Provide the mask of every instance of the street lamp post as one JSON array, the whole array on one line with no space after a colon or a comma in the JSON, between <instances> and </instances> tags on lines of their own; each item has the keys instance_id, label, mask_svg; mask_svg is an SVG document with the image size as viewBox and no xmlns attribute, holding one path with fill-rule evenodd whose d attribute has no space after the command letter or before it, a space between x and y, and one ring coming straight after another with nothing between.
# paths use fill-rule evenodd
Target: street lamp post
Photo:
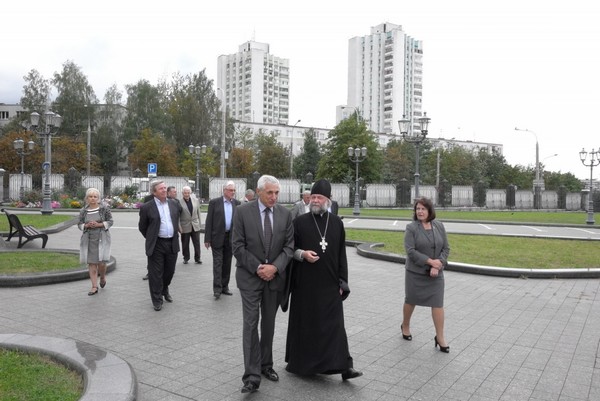
<instances>
[{"instance_id":1,"label":"street lamp post","mask_svg":"<svg viewBox=\"0 0 600 401\"><path fill-rule=\"evenodd\" d=\"M428 126L431 119L424 112L423 117L418 119L420 126L419 134L414 133L414 131L410 130L413 134L409 135L411 120L403 116L403 119L398 121L401 135L405 141L415 144L416 151L415 164L415 172L414 176L415 182L415 199L419 199L419 187L420 175L419 171L420 159L420 144L425 141L428 133Z\"/></svg>"},{"instance_id":2,"label":"street lamp post","mask_svg":"<svg viewBox=\"0 0 600 401\"><path fill-rule=\"evenodd\" d=\"M45 153L45 160L43 167L45 174L43 193L43 200L41 212L43 214L52 214L51 195L50 181L51 173L51 137L57 133L62 121L62 117L58 114L47 110L44 114L45 119L43 127L39 126L40 114L36 112L33 112L30 117L31 126L33 131L44 139Z\"/></svg>"},{"instance_id":3,"label":"street lamp post","mask_svg":"<svg viewBox=\"0 0 600 401\"><path fill-rule=\"evenodd\" d=\"M290 178L293 178L293 169L294 153L293 148L294 150L294 130L297 124L301 122L300 118L292 127L291 134L291 146L290 165Z\"/></svg>"},{"instance_id":4,"label":"street lamp post","mask_svg":"<svg viewBox=\"0 0 600 401\"><path fill-rule=\"evenodd\" d=\"M220 168L220 178L225 178L226 176L225 156L226 136L226 102L225 91L221 88L217 88L217 91L221 91L222 95L222 99L221 103L222 109L222 122L221 145Z\"/></svg>"},{"instance_id":5,"label":"street lamp post","mask_svg":"<svg viewBox=\"0 0 600 401\"><path fill-rule=\"evenodd\" d=\"M534 209L541 209L541 195L540 176L540 172L539 149L539 144L537 134L533 131L526 128L522 129L515 127L515 131L528 132L535 136L536 144L535 172L536 178L535 176L535 181L533 186L534 190Z\"/></svg>"},{"instance_id":6,"label":"street lamp post","mask_svg":"<svg viewBox=\"0 0 600 401\"><path fill-rule=\"evenodd\" d=\"M600 165L600 147L597 151L591 150L589 154L589 162L585 162L587 161L588 151L587 153L584 148L579 154L582 164L587 167L588 165L590 168L590 178L589 187L588 204L587 217L586 224L592 225L595 224L594 215L593 192L593 167Z\"/></svg>"},{"instance_id":7,"label":"street lamp post","mask_svg":"<svg viewBox=\"0 0 600 401\"><path fill-rule=\"evenodd\" d=\"M355 170L356 174L355 181L355 189L354 204L353 215L358 216L360 215L360 207L359 184L359 174L358 176L359 168L359 164L366 159L367 155L367 148L363 146L362 148L356 147L357 148L347 147L348 155L351 161L355 163Z\"/></svg>"},{"instance_id":8,"label":"street lamp post","mask_svg":"<svg viewBox=\"0 0 600 401\"><path fill-rule=\"evenodd\" d=\"M202 146L190 144L188 147L189 153L194 156L196 163L196 173L195 190L197 199L201 202L201 190L200 171L201 173L200 166L200 160L201 154L205 154L207 146L202 144Z\"/></svg>"},{"instance_id":9,"label":"street lamp post","mask_svg":"<svg viewBox=\"0 0 600 401\"><path fill-rule=\"evenodd\" d=\"M27 149L25 149L24 142L23 140L19 138L12 143L16 152L21 159L20 183L19 198L20 201L23 201L24 195L24 157L32 152L34 148L35 144L31 139L27 144Z\"/></svg>"}]
</instances>

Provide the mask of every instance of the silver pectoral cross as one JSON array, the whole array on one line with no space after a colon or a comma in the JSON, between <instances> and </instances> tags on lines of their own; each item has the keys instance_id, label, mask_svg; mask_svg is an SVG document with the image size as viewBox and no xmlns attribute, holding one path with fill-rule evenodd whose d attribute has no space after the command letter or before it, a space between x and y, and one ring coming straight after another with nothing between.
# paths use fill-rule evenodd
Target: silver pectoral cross
<instances>
[{"instance_id":1,"label":"silver pectoral cross","mask_svg":"<svg viewBox=\"0 0 600 401\"><path fill-rule=\"evenodd\" d=\"M324 253L326 250L326 248L328 244L325 240L324 236L319 244L319 246L320 244L323 251Z\"/></svg>"}]
</instances>

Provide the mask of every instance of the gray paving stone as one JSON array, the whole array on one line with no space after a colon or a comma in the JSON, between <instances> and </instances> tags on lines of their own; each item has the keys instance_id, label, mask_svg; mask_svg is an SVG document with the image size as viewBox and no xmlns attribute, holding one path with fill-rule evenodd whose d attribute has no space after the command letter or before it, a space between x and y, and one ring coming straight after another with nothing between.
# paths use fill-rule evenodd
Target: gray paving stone
<instances>
[{"instance_id":1,"label":"gray paving stone","mask_svg":"<svg viewBox=\"0 0 600 401\"><path fill-rule=\"evenodd\" d=\"M437 400L600 400L600 358L597 354L600 342L600 280L592 278L527 279L489 276L451 271L446 272L446 335L451 348L450 354L444 354L433 348L434 329L428 308L417 308L412 323L413 342L404 341L399 333L404 292L404 273L402 264L361 257L354 248L348 248L352 294L344 304L349 343L356 368L364 371L364 376L344 383L338 375L303 378L285 372L284 358L288 314L278 313L274 345L275 368L281 376L278 384L263 380L259 392L249 397L240 394L243 360L241 344L241 300L233 279L233 296L215 301L212 296L211 253L203 249L203 265L178 264L171 291L175 301L155 313L149 298L147 281L142 281L146 266L143 239L137 230L137 213L114 213L113 254L119 266L107 276L108 286L93 297L88 297L89 281L85 280L33 287L1 288L0 294L0 334L17 333L24 336L46 336L90 343L122 359L131 365L137 377L139 401L187 400ZM49 244L59 249L77 249L80 234L74 226L51 235Z\"/></svg>"}]
</instances>

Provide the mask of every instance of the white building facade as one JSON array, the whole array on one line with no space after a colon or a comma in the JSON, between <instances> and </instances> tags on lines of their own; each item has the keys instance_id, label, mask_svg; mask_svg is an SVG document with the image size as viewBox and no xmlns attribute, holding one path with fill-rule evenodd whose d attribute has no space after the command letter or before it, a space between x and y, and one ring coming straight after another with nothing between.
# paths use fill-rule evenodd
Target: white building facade
<instances>
[{"instance_id":1,"label":"white building facade","mask_svg":"<svg viewBox=\"0 0 600 401\"><path fill-rule=\"evenodd\" d=\"M371 28L371 35L351 38L349 42L348 61L348 89L347 106L339 106L337 111L338 121L357 111L372 132L386 134L397 134L399 130L398 121L405 116L413 121L412 127L418 127L418 119L422 117L423 43L409 36L403 31L401 26L389 23L384 23Z\"/></svg>"},{"instance_id":2,"label":"white building facade","mask_svg":"<svg viewBox=\"0 0 600 401\"><path fill-rule=\"evenodd\" d=\"M277 57L269 53L269 44L249 41L239 46L239 51L234 54L218 56L217 86L225 93L217 91L217 95L225 97L225 104L229 113L229 117L240 121L273 124L288 124L289 116L289 60Z\"/></svg>"}]
</instances>

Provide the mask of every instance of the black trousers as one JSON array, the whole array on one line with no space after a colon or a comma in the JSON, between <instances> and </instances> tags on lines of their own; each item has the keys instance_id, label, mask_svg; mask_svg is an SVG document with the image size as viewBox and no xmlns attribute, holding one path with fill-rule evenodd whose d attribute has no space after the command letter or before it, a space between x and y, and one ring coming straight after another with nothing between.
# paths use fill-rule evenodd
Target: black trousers
<instances>
[{"instance_id":1,"label":"black trousers","mask_svg":"<svg viewBox=\"0 0 600 401\"><path fill-rule=\"evenodd\" d=\"M224 290L229 289L228 285L230 280L232 256L232 247L230 233L226 233L223 247L216 248L212 245L213 267L213 292L220 294Z\"/></svg>"},{"instance_id":2,"label":"black trousers","mask_svg":"<svg viewBox=\"0 0 600 401\"><path fill-rule=\"evenodd\" d=\"M182 233L181 236L182 249L183 259L187 262L190 258L190 238L194 248L194 261L199 262L201 258L200 236L200 232L192 230L192 232L188 233Z\"/></svg>"},{"instance_id":3,"label":"black trousers","mask_svg":"<svg viewBox=\"0 0 600 401\"><path fill-rule=\"evenodd\" d=\"M162 304L162 296L169 292L169 286L174 275L177 257L177 253L172 253L172 239L167 240L158 238L152 255L148 259L148 281L151 298L153 305Z\"/></svg>"}]
</instances>

